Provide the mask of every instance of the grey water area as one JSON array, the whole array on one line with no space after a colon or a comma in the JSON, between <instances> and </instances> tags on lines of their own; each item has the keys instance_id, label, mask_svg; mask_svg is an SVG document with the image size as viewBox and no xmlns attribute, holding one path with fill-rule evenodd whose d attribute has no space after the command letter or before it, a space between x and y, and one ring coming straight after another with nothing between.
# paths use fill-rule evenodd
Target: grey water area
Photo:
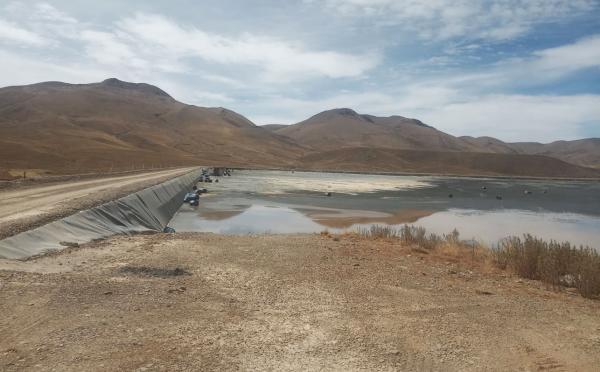
<instances>
[{"instance_id":1,"label":"grey water area","mask_svg":"<svg viewBox=\"0 0 600 372\"><path fill-rule=\"evenodd\" d=\"M505 237L529 234L549 240L568 241L574 244L600 249L600 181L564 181L418 176L404 176L277 171L235 171L231 177L218 177L219 183L199 184L199 188L207 188L209 193L201 195L199 207L184 204L169 224L178 231L209 232L224 234L311 233L327 230L331 232L346 232L369 228L374 225L384 225L399 228L406 224L425 227L429 233L446 234L457 228L462 239L473 239L492 246Z\"/></svg>"}]
</instances>

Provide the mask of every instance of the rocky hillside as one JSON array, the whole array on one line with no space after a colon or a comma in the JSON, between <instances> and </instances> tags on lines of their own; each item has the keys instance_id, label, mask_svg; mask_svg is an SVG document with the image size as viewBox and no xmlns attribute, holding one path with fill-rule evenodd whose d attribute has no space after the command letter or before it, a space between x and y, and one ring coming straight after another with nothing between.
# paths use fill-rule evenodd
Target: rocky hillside
<instances>
[{"instance_id":1,"label":"rocky hillside","mask_svg":"<svg viewBox=\"0 0 600 372\"><path fill-rule=\"evenodd\" d=\"M57 82L49 82L25 86L0 88L0 169L32 168L71 171L96 169L161 166L182 164L217 163L236 165L273 165L282 166L292 163L303 152L302 148L289 139L258 127L241 115L227 109L198 107L178 102L159 88L146 84L127 83L116 79L109 79L100 83L76 85Z\"/></svg>"}]
</instances>

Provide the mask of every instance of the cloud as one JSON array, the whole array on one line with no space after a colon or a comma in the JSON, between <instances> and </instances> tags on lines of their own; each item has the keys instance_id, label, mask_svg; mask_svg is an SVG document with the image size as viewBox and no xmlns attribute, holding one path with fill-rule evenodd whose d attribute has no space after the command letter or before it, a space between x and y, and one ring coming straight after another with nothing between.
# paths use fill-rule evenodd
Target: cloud
<instances>
[{"instance_id":1,"label":"cloud","mask_svg":"<svg viewBox=\"0 0 600 372\"><path fill-rule=\"evenodd\" d=\"M507 141L536 141L549 142L561 139L578 139L586 136L586 126L595 121L600 121L600 95L544 96L510 95L495 94L466 97L457 97L442 89L436 94L429 87L422 90L415 87L406 92L394 95L377 92L366 92L358 94L344 94L331 96L321 100L296 100L283 97L273 97L265 101L253 103L258 107L265 109L265 113L251 116L252 120L259 124L281 123L289 124L301 121L321 111L338 107L351 107L360 113L386 116L398 114L408 117L415 117L443 131L458 136L491 136ZM430 98L429 102L422 102L418 98ZM268 109L277 104L277 110ZM431 98L432 92L435 97Z\"/></svg>"},{"instance_id":2,"label":"cloud","mask_svg":"<svg viewBox=\"0 0 600 372\"><path fill-rule=\"evenodd\" d=\"M20 46L40 46L46 43L45 39L39 35L26 29L22 28L15 24L6 20L0 19L0 42L4 41L7 42L15 43Z\"/></svg>"},{"instance_id":3,"label":"cloud","mask_svg":"<svg viewBox=\"0 0 600 372\"><path fill-rule=\"evenodd\" d=\"M136 53L127 44L120 41L113 33L85 30L80 33L79 39L86 44L85 48L88 56L103 64L114 65L125 64L133 68L147 68L149 62L137 57Z\"/></svg>"},{"instance_id":4,"label":"cloud","mask_svg":"<svg viewBox=\"0 0 600 372\"><path fill-rule=\"evenodd\" d=\"M561 139L578 139L586 136L585 125L600 121L600 95L547 96L501 95L486 95L469 101L458 103L451 103L431 109L429 113L421 115L421 119L430 124L456 135L487 136L494 136L506 141L536 141L549 142Z\"/></svg>"},{"instance_id":5,"label":"cloud","mask_svg":"<svg viewBox=\"0 0 600 372\"><path fill-rule=\"evenodd\" d=\"M421 119L455 135L492 135L507 140L549 140L582 137L600 122L598 95L591 94L529 96L519 93L530 89L559 91L560 83L582 72L595 77L600 63L600 34L583 37L568 44L532 51L533 43L521 43L517 49L508 44L498 48L487 42L517 38L534 30L544 37L542 24L569 22L576 29L575 16L592 8L597 1L525 0L427 0L308 0L312 5L289 3L290 17L307 31L297 33L298 27L281 27L281 19L266 11L267 28L241 17L229 19L226 27L219 27L202 17L179 17L169 10L170 18L160 14L160 6L145 7L142 3L129 7L100 6L102 14L96 17L72 16L48 3L37 3L33 0L1 6L0 31L0 85L26 84L50 80L85 83L112 77L157 85L182 102L204 106L226 106L252 118L258 124L298 122L318 112L336 107L351 107L360 112L384 116L397 114ZM440 43L425 43L425 52L419 48L406 49L388 41L406 35L411 37ZM597 92L590 79L579 91ZM514 57L501 59L495 52L506 50ZM79 6L68 7L76 14L89 14L89 9L78 13ZM581 32L568 33L580 37L588 31L583 27ZM329 23L322 26L318 24L325 17ZM123 9L140 9L138 14Z\"/></svg>"},{"instance_id":6,"label":"cloud","mask_svg":"<svg viewBox=\"0 0 600 372\"><path fill-rule=\"evenodd\" d=\"M160 47L161 51L181 57L196 57L208 62L230 65L249 65L264 71L265 78L271 82L280 82L317 77L341 78L361 76L379 63L379 57L375 52L359 56L331 51L316 51L308 50L299 45L277 39L258 36L248 33L235 37L230 37L204 31L194 27L184 27L159 15L145 14L138 14L133 17L125 18L118 23L121 30L142 42L146 43L152 47Z\"/></svg>"},{"instance_id":7,"label":"cloud","mask_svg":"<svg viewBox=\"0 0 600 372\"><path fill-rule=\"evenodd\" d=\"M47 21L57 23L72 23L70 24L78 23L76 19L59 10L50 4L46 3L36 3L33 8L32 18L42 21Z\"/></svg>"},{"instance_id":8,"label":"cloud","mask_svg":"<svg viewBox=\"0 0 600 372\"><path fill-rule=\"evenodd\" d=\"M390 25L399 26L417 33L420 38L430 40L447 40L455 38L482 39L497 41L513 39L526 33L538 24L553 22L582 14L596 7L597 3L593 0L432 0L428 1L412 0L305 0L306 3L324 4L326 8L343 16L369 17L376 19L379 24L386 26Z\"/></svg>"},{"instance_id":9,"label":"cloud","mask_svg":"<svg viewBox=\"0 0 600 372\"><path fill-rule=\"evenodd\" d=\"M600 66L600 35L593 35L571 44L539 51L534 53L535 59L532 63L533 69L540 70L546 73L551 72L558 73L562 75L579 70L587 68Z\"/></svg>"},{"instance_id":10,"label":"cloud","mask_svg":"<svg viewBox=\"0 0 600 372\"><path fill-rule=\"evenodd\" d=\"M59 62L51 60L47 61L10 51L4 50L0 48L0 58L2 71L7 72L0 75L0 86L19 85L31 84L45 81L82 82L94 82L101 81L107 77L113 75L110 71L86 64L81 64L74 62Z\"/></svg>"},{"instance_id":11,"label":"cloud","mask_svg":"<svg viewBox=\"0 0 600 372\"><path fill-rule=\"evenodd\" d=\"M600 68L600 34L589 36L566 45L533 51L517 58L507 58L488 65L472 66L467 69L454 69L438 73L418 69L425 67L444 67L452 63L453 59L447 56L433 57L414 64L415 70L406 72L409 77L408 81L419 81L419 86L424 86L448 88L463 92L468 91L472 93L490 92L542 86L555 83L561 79L567 79L572 75L587 69ZM458 66L457 62L452 66Z\"/></svg>"}]
</instances>

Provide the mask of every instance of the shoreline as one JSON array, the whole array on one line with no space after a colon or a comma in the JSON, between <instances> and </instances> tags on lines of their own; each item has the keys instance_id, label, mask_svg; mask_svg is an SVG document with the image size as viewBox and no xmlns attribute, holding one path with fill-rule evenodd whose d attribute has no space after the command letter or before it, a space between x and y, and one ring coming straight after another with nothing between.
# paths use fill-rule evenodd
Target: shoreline
<instances>
[{"instance_id":1,"label":"shoreline","mask_svg":"<svg viewBox=\"0 0 600 372\"><path fill-rule=\"evenodd\" d=\"M455 174L433 173L403 172L377 172L357 171L335 170L318 170L310 169L288 168L283 168L267 167L263 168L243 167L226 167L235 170L269 171L282 171L316 173L332 173L349 174L372 175L397 176L435 177L460 178L485 179L521 180L544 181L562 181L585 182L600 182L600 177L594 178L569 178L547 177L521 176L487 175L469 175Z\"/></svg>"}]
</instances>

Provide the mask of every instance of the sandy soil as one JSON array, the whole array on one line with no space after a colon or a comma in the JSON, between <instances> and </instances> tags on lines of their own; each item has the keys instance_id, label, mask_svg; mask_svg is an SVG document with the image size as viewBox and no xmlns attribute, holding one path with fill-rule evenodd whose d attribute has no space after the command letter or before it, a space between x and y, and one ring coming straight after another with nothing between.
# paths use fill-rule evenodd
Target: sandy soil
<instances>
[{"instance_id":1,"label":"sandy soil","mask_svg":"<svg viewBox=\"0 0 600 372\"><path fill-rule=\"evenodd\" d=\"M89 208L120 197L188 172L194 168L179 168L166 170L125 175L39 185L14 189L15 188L0 190L0 239L71 214L83 209Z\"/></svg>"},{"instance_id":2,"label":"sandy soil","mask_svg":"<svg viewBox=\"0 0 600 372\"><path fill-rule=\"evenodd\" d=\"M458 260L405 247L392 242L366 240L353 236L288 235L231 237L209 234L161 234L117 238L25 262L0 261L0 369L8 371L25 370L135 370L139 371L206 370L428 370L452 371L511 370L594 371L600 364L600 301L587 300L567 291L555 292L536 282L524 281L484 266L471 266L468 259Z\"/></svg>"}]
</instances>

